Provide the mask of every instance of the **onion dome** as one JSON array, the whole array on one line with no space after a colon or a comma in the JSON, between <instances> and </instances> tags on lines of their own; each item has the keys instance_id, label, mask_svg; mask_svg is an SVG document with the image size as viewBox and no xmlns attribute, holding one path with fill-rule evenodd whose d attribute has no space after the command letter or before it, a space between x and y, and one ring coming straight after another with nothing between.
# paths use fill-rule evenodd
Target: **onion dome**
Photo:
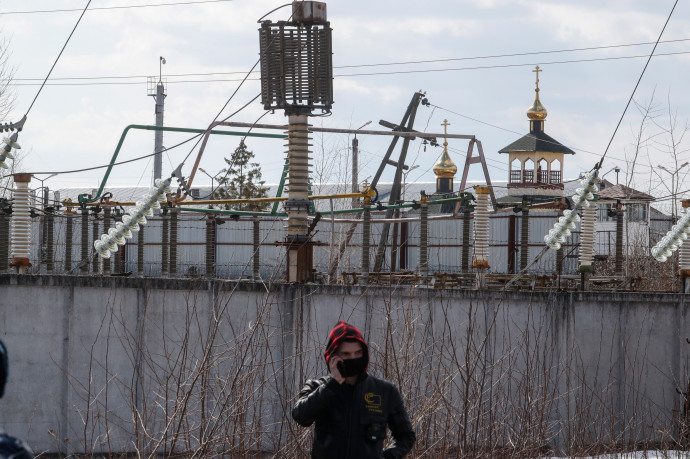
<instances>
[{"instance_id":1,"label":"onion dome","mask_svg":"<svg viewBox=\"0 0 690 459\"><path fill-rule=\"evenodd\" d=\"M448 143L446 138L443 145L444 146L443 151L441 156L438 160L433 167L433 171L437 178L453 178L457 172L457 167L450 157L447 150ZM449 124L446 119L442 124L446 130L447 135L447 127Z\"/></svg>"},{"instance_id":2,"label":"onion dome","mask_svg":"<svg viewBox=\"0 0 690 459\"><path fill-rule=\"evenodd\" d=\"M547 116L547 111L540 101L539 96L539 92L540 90L538 85L539 81L538 73L542 71L538 66L532 71L537 73L535 95L535 99L531 107L527 111L527 115L530 120L544 120Z\"/></svg>"}]
</instances>

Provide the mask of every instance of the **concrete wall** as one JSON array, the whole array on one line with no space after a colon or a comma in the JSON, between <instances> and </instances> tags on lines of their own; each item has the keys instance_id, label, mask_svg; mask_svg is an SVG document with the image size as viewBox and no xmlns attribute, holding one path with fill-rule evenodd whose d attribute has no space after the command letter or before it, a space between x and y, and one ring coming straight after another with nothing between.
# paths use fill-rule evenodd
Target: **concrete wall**
<instances>
[{"instance_id":1,"label":"concrete wall","mask_svg":"<svg viewBox=\"0 0 690 459\"><path fill-rule=\"evenodd\" d=\"M303 381L324 374L323 349L329 329L341 318L364 330L372 352L371 372L396 382L402 390L422 444L430 445L444 437L460 447L469 443L499 445L526 438L567 452L574 444L669 440L676 434L681 399L675 389L687 387L690 350L689 308L683 295L631 293L510 293L410 288L267 285L250 282L63 276L0 276L0 336L10 349L10 378L5 398L0 403L0 418L6 431L28 440L36 452L159 451L210 448L281 451L284 456L294 455L309 441L289 418L289 409Z\"/></svg>"}]
</instances>

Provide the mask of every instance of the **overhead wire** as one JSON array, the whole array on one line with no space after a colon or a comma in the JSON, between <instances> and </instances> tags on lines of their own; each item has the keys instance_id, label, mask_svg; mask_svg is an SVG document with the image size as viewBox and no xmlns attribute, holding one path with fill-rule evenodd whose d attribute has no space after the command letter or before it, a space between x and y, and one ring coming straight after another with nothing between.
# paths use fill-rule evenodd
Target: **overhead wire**
<instances>
[{"instance_id":1,"label":"overhead wire","mask_svg":"<svg viewBox=\"0 0 690 459\"><path fill-rule=\"evenodd\" d=\"M54 61L48 73L44 79L40 87L26 112L24 116L28 115L46 83L56 65L63 53L66 47L77 28L90 5L92 0L88 0L88 1L77 21L64 44L58 55Z\"/></svg>"},{"instance_id":2,"label":"overhead wire","mask_svg":"<svg viewBox=\"0 0 690 459\"><path fill-rule=\"evenodd\" d=\"M140 156L132 159L104 165L65 171L39 172L34 172L31 174L68 174L88 171L125 164L147 158L163 152L169 151L173 149L181 146L196 139L197 141L187 154L181 163L183 165L191 155L201 139L202 136L207 134L211 130L213 125L217 122L218 118L226 108L238 92L254 68L260 63L261 57L259 58L241 81L241 82L233 92L215 116L213 120L205 131L194 135L171 147L149 154ZM261 92L253 98L237 110L220 121L222 122L226 121L241 111L261 96ZM292 19L292 14L288 20Z\"/></svg>"},{"instance_id":3,"label":"overhead wire","mask_svg":"<svg viewBox=\"0 0 690 459\"><path fill-rule=\"evenodd\" d=\"M565 53L577 51L585 51L647 45L654 44L654 42L608 45L593 47L543 51L527 52L493 55L438 59L365 64L352 64L332 67L336 69L383 66L402 65L413 65L423 63L429 63L471 60L494 59L546 54ZM68 77L51 78L51 81L72 80L126 79L142 78L146 78L150 75L121 75L119 76ZM230 75L243 75L247 73L246 71L234 71L230 72L213 72L191 73L169 74L167 78L197 76ZM660 41L659 43L673 43L690 41L690 37L689 38L677 39ZM12 78L12 81L40 81L42 78ZM142 82L132 82L126 84L139 84ZM235 80L219 80L222 81L237 81ZM256 70L250 73L258 73ZM211 80L200 80L203 81L213 81Z\"/></svg>"},{"instance_id":4,"label":"overhead wire","mask_svg":"<svg viewBox=\"0 0 690 459\"><path fill-rule=\"evenodd\" d=\"M652 50L633 90L613 133L598 165L597 169L599 169L608 152L609 149L633 99L636 91L645 73L657 47L677 5L678 0L676 0L670 12L655 44Z\"/></svg>"},{"instance_id":5,"label":"overhead wire","mask_svg":"<svg viewBox=\"0 0 690 459\"><path fill-rule=\"evenodd\" d=\"M199 0L195 1L190 1L170 3L149 4L143 5L133 5L113 6L95 7L91 9L91 11L102 10L128 9L139 8L173 6L212 3L216 3L234 1L232 0ZM80 9L73 9L34 10L22 11L10 11L0 12L0 15L33 14L44 13L69 12L80 11Z\"/></svg>"},{"instance_id":6,"label":"overhead wire","mask_svg":"<svg viewBox=\"0 0 690 459\"><path fill-rule=\"evenodd\" d=\"M493 124L458 112L450 109L433 104L429 104L432 106L461 117L493 128L518 135L523 135L522 133L517 131ZM599 157L602 155L601 154L580 148L569 146L570 149ZM561 143L549 141L541 138L541 142L550 143L556 145L562 145ZM620 161L627 162L628 160L624 158L610 157L611 158ZM648 168L652 168L654 167L644 164L637 164L636 166ZM530 134L524 136L536 138Z\"/></svg>"},{"instance_id":7,"label":"overhead wire","mask_svg":"<svg viewBox=\"0 0 690 459\"><path fill-rule=\"evenodd\" d=\"M678 0L676 0L665 22L654 47L650 53L648 58L627 103L612 135L608 145L601 158L596 164L593 169L596 173L600 169L604 159L623 119L645 72L653 56L657 46L668 24L678 2ZM525 273L537 262L544 256L549 249L549 245L545 245L537 256L514 276L509 282L504 285L504 291Z\"/></svg>"},{"instance_id":8,"label":"overhead wire","mask_svg":"<svg viewBox=\"0 0 690 459\"><path fill-rule=\"evenodd\" d=\"M366 72L346 74L334 74L334 77L347 77L370 76L411 74L428 73L435 73L457 71L480 70L522 67L531 67L537 65L551 65L606 61L643 58L648 57L648 55L637 55L633 56L627 56L570 60L556 61L507 64L437 69L429 69L407 70L384 72ZM87 86L110 85L132 85L143 84L143 82L91 82L87 83L50 83L49 86ZM232 82L242 81L246 79L205 79L201 80L190 80L168 81L168 84L197 83ZM681 52L663 53L655 53L654 57L690 54L690 50ZM36 83L9 83L14 86L29 86L36 85ZM261 78L248 78L249 81L259 81Z\"/></svg>"},{"instance_id":9,"label":"overhead wire","mask_svg":"<svg viewBox=\"0 0 690 459\"><path fill-rule=\"evenodd\" d=\"M90 167L63 171L35 172L31 172L29 173L35 175L42 174L70 174L106 168L110 166L115 166L129 163L148 158L157 154L177 148L205 134L206 131L194 135L172 146L159 151L134 158L117 162L110 164L110 163L102 165ZM260 94L257 95L236 111L223 120L225 121L241 111L258 98Z\"/></svg>"}]
</instances>

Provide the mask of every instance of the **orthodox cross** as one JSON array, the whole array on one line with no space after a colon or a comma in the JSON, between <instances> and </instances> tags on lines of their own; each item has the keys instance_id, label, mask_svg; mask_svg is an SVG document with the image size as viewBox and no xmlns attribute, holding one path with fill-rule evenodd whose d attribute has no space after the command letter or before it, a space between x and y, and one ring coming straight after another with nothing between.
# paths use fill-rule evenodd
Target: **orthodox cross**
<instances>
[{"instance_id":1,"label":"orthodox cross","mask_svg":"<svg viewBox=\"0 0 690 459\"><path fill-rule=\"evenodd\" d=\"M536 90L538 93L539 89L539 85L538 87L539 81L539 72L543 72L543 70L541 70L539 66L536 66L536 69L531 72L537 73L536 74Z\"/></svg>"},{"instance_id":2,"label":"orthodox cross","mask_svg":"<svg viewBox=\"0 0 690 459\"><path fill-rule=\"evenodd\" d=\"M451 124L449 123L448 123L447 119L444 119L444 122L440 124L444 127L444 132L445 136L444 138L445 140L444 145L447 145L447 126Z\"/></svg>"}]
</instances>

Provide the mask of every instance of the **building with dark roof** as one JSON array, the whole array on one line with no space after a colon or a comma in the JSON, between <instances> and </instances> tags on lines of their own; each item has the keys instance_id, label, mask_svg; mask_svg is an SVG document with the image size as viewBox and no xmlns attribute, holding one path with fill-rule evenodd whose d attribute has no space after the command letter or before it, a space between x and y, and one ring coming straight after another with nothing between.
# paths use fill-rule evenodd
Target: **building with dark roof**
<instances>
[{"instance_id":1,"label":"building with dark roof","mask_svg":"<svg viewBox=\"0 0 690 459\"><path fill-rule=\"evenodd\" d=\"M573 151L548 135L544 131L544 125L547 113L539 98L539 79L538 74L541 70L537 66L535 70L537 76L534 102L527 112L530 123L530 133L501 149L498 153L507 153L509 157L509 172L508 195L498 202L500 204L511 205L522 201L524 196L532 202L542 202L563 197L563 185L564 155L574 155Z\"/></svg>"}]
</instances>

